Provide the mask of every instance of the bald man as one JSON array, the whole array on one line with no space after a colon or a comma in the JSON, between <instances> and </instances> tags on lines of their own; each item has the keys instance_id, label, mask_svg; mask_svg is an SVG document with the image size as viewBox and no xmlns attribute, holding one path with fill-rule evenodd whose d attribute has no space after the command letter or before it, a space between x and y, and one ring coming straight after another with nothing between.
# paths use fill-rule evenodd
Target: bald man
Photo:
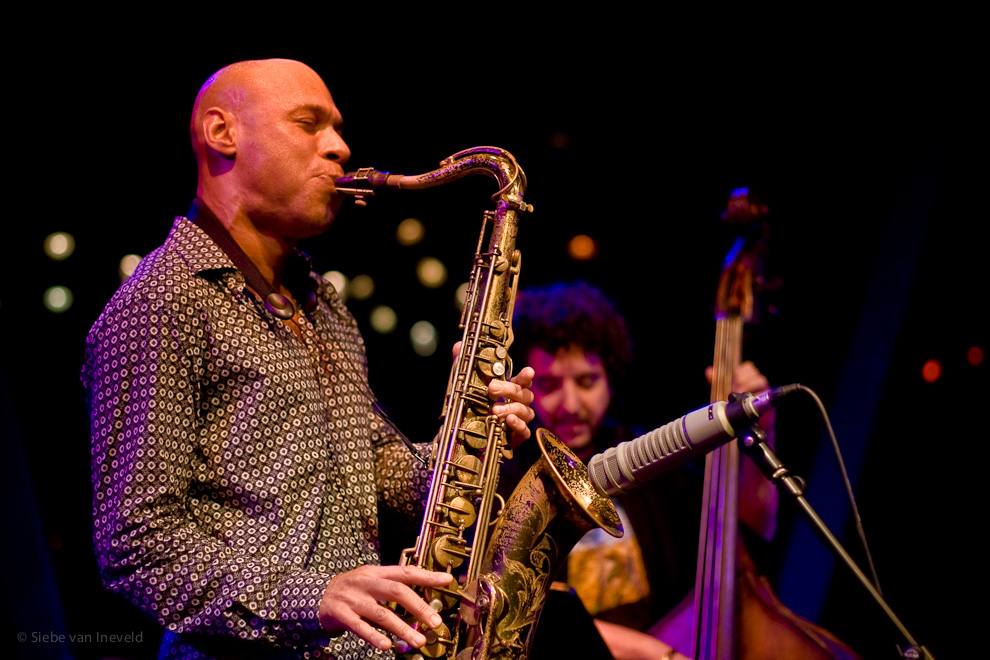
<instances>
[{"instance_id":1,"label":"bald man","mask_svg":"<svg viewBox=\"0 0 990 660\"><path fill-rule=\"evenodd\" d=\"M235 63L212 75L196 97L190 127L199 173L194 204L188 216L176 218L165 244L147 256L111 300L89 333L83 377L90 397L96 550L104 582L165 626L162 657L364 658L391 650L393 636L419 648L426 639L380 603L397 602L431 628L440 620L410 587L448 585L450 576L413 567L379 566L379 507L417 518L430 476L373 411L364 348L356 323L330 285L312 270L296 243L327 230L341 204L334 182L351 153L340 135L341 116L323 80L307 65L287 59ZM489 392L518 442L529 435L532 369L524 369L511 382L493 381Z\"/></svg>"}]
</instances>

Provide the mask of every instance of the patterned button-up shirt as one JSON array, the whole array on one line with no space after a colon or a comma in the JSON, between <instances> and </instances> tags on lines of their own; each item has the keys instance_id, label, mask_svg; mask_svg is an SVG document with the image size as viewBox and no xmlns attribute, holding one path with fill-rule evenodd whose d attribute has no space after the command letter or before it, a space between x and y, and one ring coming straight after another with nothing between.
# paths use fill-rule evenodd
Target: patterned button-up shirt
<instances>
[{"instance_id":1,"label":"patterned button-up shirt","mask_svg":"<svg viewBox=\"0 0 990 660\"><path fill-rule=\"evenodd\" d=\"M392 507L414 517L430 478L372 410L364 347L356 323L331 286L315 273L308 274L316 294L316 308L294 317L302 336L268 312L221 249L201 229L185 218L177 218L165 244L148 256L112 298L89 334L83 380L90 395L95 546L104 582L166 627L162 657L366 657L380 653L349 632L331 639L318 625L318 606L327 584L335 574L379 561L378 504Z\"/></svg>"}]
</instances>

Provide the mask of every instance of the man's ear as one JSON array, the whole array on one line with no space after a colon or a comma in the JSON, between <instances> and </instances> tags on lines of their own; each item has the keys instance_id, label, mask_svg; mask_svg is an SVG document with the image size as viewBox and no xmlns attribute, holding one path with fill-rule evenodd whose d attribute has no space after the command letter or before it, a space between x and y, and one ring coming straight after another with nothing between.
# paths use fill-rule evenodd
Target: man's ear
<instances>
[{"instance_id":1,"label":"man's ear","mask_svg":"<svg viewBox=\"0 0 990 660\"><path fill-rule=\"evenodd\" d=\"M211 107L205 111L201 125L204 143L207 147L228 157L233 157L236 152L236 130L235 126L236 120L232 114L219 107Z\"/></svg>"}]
</instances>

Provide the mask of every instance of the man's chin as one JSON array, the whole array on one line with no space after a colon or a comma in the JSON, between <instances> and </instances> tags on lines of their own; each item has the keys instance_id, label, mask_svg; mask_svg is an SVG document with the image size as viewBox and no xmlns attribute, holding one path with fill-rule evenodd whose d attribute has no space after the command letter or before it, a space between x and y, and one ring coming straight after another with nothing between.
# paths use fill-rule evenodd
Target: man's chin
<instances>
[{"instance_id":1,"label":"man's chin","mask_svg":"<svg viewBox=\"0 0 990 660\"><path fill-rule=\"evenodd\" d=\"M564 435L558 435L559 439L575 453L579 456L588 455L593 452L591 445L591 439L589 434L566 434Z\"/></svg>"},{"instance_id":2,"label":"man's chin","mask_svg":"<svg viewBox=\"0 0 990 660\"><path fill-rule=\"evenodd\" d=\"M321 214L317 213L310 214L299 220L295 225L295 239L300 240L318 236L328 231L334 220L335 214L332 210Z\"/></svg>"}]
</instances>

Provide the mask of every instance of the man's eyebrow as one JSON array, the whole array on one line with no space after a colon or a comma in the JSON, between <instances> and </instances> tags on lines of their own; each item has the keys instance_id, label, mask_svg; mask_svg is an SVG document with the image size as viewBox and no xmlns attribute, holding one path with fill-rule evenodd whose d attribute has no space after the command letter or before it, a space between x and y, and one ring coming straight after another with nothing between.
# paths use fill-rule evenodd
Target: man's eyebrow
<instances>
[{"instance_id":1,"label":"man's eyebrow","mask_svg":"<svg viewBox=\"0 0 990 660\"><path fill-rule=\"evenodd\" d=\"M334 106L332 109L320 104L303 103L293 108L289 112L289 117L298 113L311 113L320 121L328 121L337 133L341 133L344 125L343 119L339 111Z\"/></svg>"},{"instance_id":2,"label":"man's eyebrow","mask_svg":"<svg viewBox=\"0 0 990 660\"><path fill-rule=\"evenodd\" d=\"M320 117L327 115L328 111L326 107L316 104L300 104L293 107L289 110L289 114L291 115L299 113L310 113Z\"/></svg>"},{"instance_id":3,"label":"man's eyebrow","mask_svg":"<svg viewBox=\"0 0 990 660\"><path fill-rule=\"evenodd\" d=\"M330 108L322 104L310 103L303 103L291 109L290 113L303 112L310 112L321 118L330 118L336 123L342 123L342 119L340 113L334 108Z\"/></svg>"}]
</instances>

